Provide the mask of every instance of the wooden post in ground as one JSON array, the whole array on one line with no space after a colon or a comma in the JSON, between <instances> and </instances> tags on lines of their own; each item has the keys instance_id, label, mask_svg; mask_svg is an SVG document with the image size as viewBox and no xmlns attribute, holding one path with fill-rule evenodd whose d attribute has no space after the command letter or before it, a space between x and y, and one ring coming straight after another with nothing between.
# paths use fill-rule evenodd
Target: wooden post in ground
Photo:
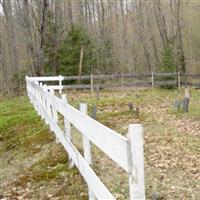
<instances>
[{"instance_id":1,"label":"wooden post in ground","mask_svg":"<svg viewBox=\"0 0 200 200\"><path fill-rule=\"evenodd\" d=\"M144 156L143 143L144 145L143 138L143 126L140 124L130 124L129 126L128 135L127 135L130 141L131 153L131 158L130 158L132 162L131 163L129 177L129 185L130 199L133 200L139 199L141 200L145 200L145 192L144 173Z\"/></svg>"},{"instance_id":2,"label":"wooden post in ground","mask_svg":"<svg viewBox=\"0 0 200 200\"><path fill-rule=\"evenodd\" d=\"M98 101L100 97L100 96L99 92L100 94L99 84L97 84L96 87L96 97Z\"/></svg>"},{"instance_id":3,"label":"wooden post in ground","mask_svg":"<svg viewBox=\"0 0 200 200\"><path fill-rule=\"evenodd\" d=\"M64 121L65 135L64 136L68 138L69 140L73 139L71 137L71 125L69 121L66 117L64 117ZM71 158L69 157L68 161L69 165L69 168L71 168L75 165L74 164ZM61 97L64 102L68 103L66 94L62 94Z\"/></svg>"},{"instance_id":4,"label":"wooden post in ground","mask_svg":"<svg viewBox=\"0 0 200 200\"><path fill-rule=\"evenodd\" d=\"M156 87L155 86L154 81L154 72L152 70L151 75L151 80L152 88Z\"/></svg>"},{"instance_id":5,"label":"wooden post in ground","mask_svg":"<svg viewBox=\"0 0 200 200\"><path fill-rule=\"evenodd\" d=\"M181 86L181 82L180 79L181 81L180 76L180 72L177 73L178 83L178 88L179 90Z\"/></svg>"},{"instance_id":6,"label":"wooden post in ground","mask_svg":"<svg viewBox=\"0 0 200 200\"><path fill-rule=\"evenodd\" d=\"M121 86L123 90L124 88L124 75L122 71L121 78Z\"/></svg>"},{"instance_id":7,"label":"wooden post in ground","mask_svg":"<svg viewBox=\"0 0 200 200\"><path fill-rule=\"evenodd\" d=\"M84 153L84 157L86 161L89 165L92 165L91 147L91 145L89 139L84 136L83 137L83 145ZM80 103L80 111L85 114L87 114L87 104L85 103ZM94 200L96 199L90 188L88 188L89 200Z\"/></svg>"},{"instance_id":8,"label":"wooden post in ground","mask_svg":"<svg viewBox=\"0 0 200 200\"><path fill-rule=\"evenodd\" d=\"M91 88L91 92L92 94L94 90L93 85L93 74L91 74L90 77L90 82Z\"/></svg>"}]
</instances>

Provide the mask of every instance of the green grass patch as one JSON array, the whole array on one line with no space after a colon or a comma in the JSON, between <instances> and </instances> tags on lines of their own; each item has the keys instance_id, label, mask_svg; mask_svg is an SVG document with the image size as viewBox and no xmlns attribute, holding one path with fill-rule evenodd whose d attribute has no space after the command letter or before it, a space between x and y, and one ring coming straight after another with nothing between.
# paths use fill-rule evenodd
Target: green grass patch
<instances>
[{"instance_id":1,"label":"green grass patch","mask_svg":"<svg viewBox=\"0 0 200 200\"><path fill-rule=\"evenodd\" d=\"M22 97L16 98L10 100L4 101L0 103L0 111L1 115L0 122L0 139L1 143L0 150L0 155L7 151L12 150L17 150L22 147L25 151L30 153L33 149L32 153L36 152L35 146L42 145L49 142L53 141L53 136L49 132L48 128L37 114L30 103L27 97Z\"/></svg>"}]
</instances>

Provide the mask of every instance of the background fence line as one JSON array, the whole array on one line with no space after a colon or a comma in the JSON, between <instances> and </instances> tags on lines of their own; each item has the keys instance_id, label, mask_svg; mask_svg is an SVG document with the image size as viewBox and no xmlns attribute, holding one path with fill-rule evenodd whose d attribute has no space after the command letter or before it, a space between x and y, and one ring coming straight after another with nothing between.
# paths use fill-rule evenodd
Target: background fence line
<instances>
[{"instance_id":1,"label":"background fence line","mask_svg":"<svg viewBox=\"0 0 200 200\"><path fill-rule=\"evenodd\" d=\"M115 88L122 87L120 88L129 87L150 87L155 88L153 87L168 86L175 86L179 88L184 85L188 85L198 87L200 87L200 74L190 73L179 73L181 72L173 73L164 73L150 72L145 73L123 74L101 75L92 75L94 74L83 76L63 76L59 75L59 76L34 77L30 77L31 80L47 82L57 81L60 83L56 85L48 85L48 88L52 88L59 91L60 94L63 89L90 89L92 93L97 87L102 88ZM77 84L79 81L86 82L81 84Z\"/></svg>"},{"instance_id":2,"label":"background fence line","mask_svg":"<svg viewBox=\"0 0 200 200\"><path fill-rule=\"evenodd\" d=\"M89 199L93 200L98 199L115 199L111 193L102 182L92 169L92 163L91 144L94 144L109 157L127 173L128 173L129 191L131 200L141 199L145 199L144 168L143 136L143 126L140 124L130 124L127 137L122 136L111 129L91 118L87 114L87 104L80 104L80 111L71 106L67 101L66 95L62 95L60 99L54 95L54 89L40 83L42 77L26 77L27 88L27 92L31 102L38 113L54 133L57 141L62 144L69 155L70 165L75 164L78 169L84 178L88 186ZM82 156L73 143L71 139L71 124L81 133L83 140L83 144L84 156ZM61 76L57 77L46 77L42 80L47 80L51 79L59 81L59 86L64 77ZM62 115L64 119L64 128L60 128L59 123L58 113ZM62 90L58 89L61 93Z\"/></svg>"}]
</instances>

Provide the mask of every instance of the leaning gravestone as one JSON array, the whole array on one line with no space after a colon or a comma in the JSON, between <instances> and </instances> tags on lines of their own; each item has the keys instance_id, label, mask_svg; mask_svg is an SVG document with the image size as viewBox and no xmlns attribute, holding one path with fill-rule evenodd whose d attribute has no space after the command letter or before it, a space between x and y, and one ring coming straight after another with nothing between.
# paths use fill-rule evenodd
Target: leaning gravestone
<instances>
[{"instance_id":1,"label":"leaning gravestone","mask_svg":"<svg viewBox=\"0 0 200 200\"><path fill-rule=\"evenodd\" d=\"M189 105L190 93L188 87L186 87L185 90L185 92L183 100L177 100L175 101L173 106L175 111L189 112L187 111L189 111Z\"/></svg>"},{"instance_id":2,"label":"leaning gravestone","mask_svg":"<svg viewBox=\"0 0 200 200\"><path fill-rule=\"evenodd\" d=\"M184 112L188 112L189 108L189 104L190 94L188 86L187 88L186 86L185 91L182 107L182 111Z\"/></svg>"},{"instance_id":3,"label":"leaning gravestone","mask_svg":"<svg viewBox=\"0 0 200 200\"><path fill-rule=\"evenodd\" d=\"M135 107L134 108L133 103L129 102L128 104L129 112L130 112L136 115L137 118L139 118L139 108L137 107Z\"/></svg>"}]
</instances>

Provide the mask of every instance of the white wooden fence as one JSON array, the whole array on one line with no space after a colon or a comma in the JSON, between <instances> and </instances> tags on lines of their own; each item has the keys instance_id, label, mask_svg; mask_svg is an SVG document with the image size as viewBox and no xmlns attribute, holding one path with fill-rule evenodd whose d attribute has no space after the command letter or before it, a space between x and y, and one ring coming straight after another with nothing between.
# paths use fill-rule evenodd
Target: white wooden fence
<instances>
[{"instance_id":1,"label":"white wooden fence","mask_svg":"<svg viewBox=\"0 0 200 200\"><path fill-rule=\"evenodd\" d=\"M71 106L67 101L66 95L62 94L60 99L54 95L54 89L45 85L43 85L41 81L48 79L43 76L43 80L38 77L26 77L27 91L30 100L38 113L50 127L51 131L53 131L58 142L62 144L68 153L70 160L70 166L76 165L76 166L84 178L88 186L89 196L89 200L100 199L104 200L109 199L115 199L113 195L106 187L92 169L91 143L94 144L128 173L129 180L129 187L130 199L134 200L137 199L145 199L144 170L143 139L143 128L141 124L130 124L127 137L122 136L111 129L91 118L87 114L87 104L80 104L80 111ZM72 142L71 137L71 125L78 129L82 135L83 139L84 156L83 157ZM64 132L58 124L58 112L64 117Z\"/></svg>"}]
</instances>

